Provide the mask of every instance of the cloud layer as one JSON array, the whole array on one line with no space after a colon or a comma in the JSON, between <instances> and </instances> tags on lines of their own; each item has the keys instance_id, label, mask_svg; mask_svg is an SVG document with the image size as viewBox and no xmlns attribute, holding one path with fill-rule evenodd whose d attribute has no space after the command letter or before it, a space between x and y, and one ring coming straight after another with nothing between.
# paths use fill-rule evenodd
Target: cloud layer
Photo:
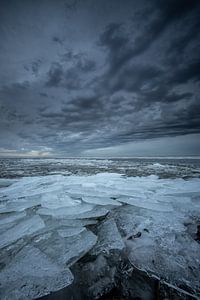
<instances>
[{"instance_id":1,"label":"cloud layer","mask_svg":"<svg viewBox=\"0 0 200 300\"><path fill-rule=\"evenodd\" d=\"M118 154L122 156L125 149L132 143L147 140L149 144L144 144L146 149L153 139L160 139L191 134L200 134L200 103L199 99L200 63L199 51L200 41L200 8L199 1L191 0L141 1L131 0L122 1L118 0L86 1L67 0L51 1L5 1L1 0L0 23L1 42L0 47L0 148L2 153L37 153L41 155L67 156L83 155L99 153L99 149L121 149ZM200 149L192 148L189 153L197 154Z\"/></svg>"}]
</instances>

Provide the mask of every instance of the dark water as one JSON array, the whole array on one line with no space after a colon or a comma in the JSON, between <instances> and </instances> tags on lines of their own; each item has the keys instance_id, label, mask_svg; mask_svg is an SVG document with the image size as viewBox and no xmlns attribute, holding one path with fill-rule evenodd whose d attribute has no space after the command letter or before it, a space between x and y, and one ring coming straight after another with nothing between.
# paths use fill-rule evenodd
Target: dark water
<instances>
[{"instance_id":1,"label":"dark water","mask_svg":"<svg viewBox=\"0 0 200 300\"><path fill-rule=\"evenodd\" d=\"M27 176L40 176L56 174L62 174L66 176L71 174L84 175L90 175L102 172L120 173L129 176L143 176L156 175L160 178L183 178L185 179L193 177L200 177L200 159L196 158L125 158L115 159L117 158L109 159L86 159L80 158L54 159L56 158L48 159L41 158L39 159L0 159L0 178L17 178Z\"/></svg>"}]
</instances>

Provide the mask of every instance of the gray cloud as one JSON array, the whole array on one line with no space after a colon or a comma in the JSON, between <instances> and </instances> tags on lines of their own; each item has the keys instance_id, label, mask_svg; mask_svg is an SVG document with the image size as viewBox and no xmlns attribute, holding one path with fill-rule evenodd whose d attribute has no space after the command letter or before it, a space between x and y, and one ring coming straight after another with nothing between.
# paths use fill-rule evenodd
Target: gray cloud
<instances>
[{"instance_id":1,"label":"gray cloud","mask_svg":"<svg viewBox=\"0 0 200 300\"><path fill-rule=\"evenodd\" d=\"M96 1L86 0L86 2L66 0L37 2L27 1L1 1L3 8L0 14L0 31L3 37L0 49L1 70L0 75L0 148L22 152L30 151L47 152L53 155L81 155L92 149L123 146L130 142L190 134L200 133L200 104L199 100L200 62L198 53L200 36L198 31L200 6L198 1L193 0L159 1L125 1L102 1L101 5Z\"/></svg>"}]
</instances>

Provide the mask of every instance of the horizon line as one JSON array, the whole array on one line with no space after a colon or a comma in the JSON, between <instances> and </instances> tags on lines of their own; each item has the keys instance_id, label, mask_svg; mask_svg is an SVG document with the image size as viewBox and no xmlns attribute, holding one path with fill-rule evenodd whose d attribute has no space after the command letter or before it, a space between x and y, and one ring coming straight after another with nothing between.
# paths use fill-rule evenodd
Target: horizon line
<instances>
[{"instance_id":1,"label":"horizon line","mask_svg":"<svg viewBox=\"0 0 200 300\"><path fill-rule=\"evenodd\" d=\"M39 156L0 156L0 159L150 159L148 158L157 159L182 159L180 158L186 159L190 159L194 158L196 159L200 159L200 155L185 155L177 156L179 155L160 156L162 155L154 156L109 156L105 157L99 156L61 156L41 156L43 155Z\"/></svg>"}]
</instances>

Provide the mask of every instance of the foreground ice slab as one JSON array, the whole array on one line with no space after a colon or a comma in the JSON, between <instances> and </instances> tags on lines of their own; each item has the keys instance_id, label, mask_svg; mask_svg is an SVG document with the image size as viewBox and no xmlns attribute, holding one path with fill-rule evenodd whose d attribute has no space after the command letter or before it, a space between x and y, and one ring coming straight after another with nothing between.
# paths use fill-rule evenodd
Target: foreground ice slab
<instances>
[{"instance_id":1,"label":"foreground ice slab","mask_svg":"<svg viewBox=\"0 0 200 300\"><path fill-rule=\"evenodd\" d=\"M51 292L59 290L71 284L73 280L73 276L69 269L63 266L60 266L54 263L43 253L39 249L30 246L26 246L17 254L13 260L0 274L0 296L1 300L6 300L10 299L15 300L28 300L37 298L48 294Z\"/></svg>"},{"instance_id":2,"label":"foreground ice slab","mask_svg":"<svg viewBox=\"0 0 200 300\"><path fill-rule=\"evenodd\" d=\"M123 206L120 211L112 213L115 219L119 229L124 238L126 246L126 251L129 261L138 268L165 280L165 281L174 285L181 286L196 291L200 291L199 279L200 277L200 244L187 232L187 224L195 224L195 220L185 218L185 215L179 214L176 212L165 212L149 211L143 208L136 208L129 206ZM194 234L196 231L196 226L194 226Z\"/></svg>"}]
</instances>

